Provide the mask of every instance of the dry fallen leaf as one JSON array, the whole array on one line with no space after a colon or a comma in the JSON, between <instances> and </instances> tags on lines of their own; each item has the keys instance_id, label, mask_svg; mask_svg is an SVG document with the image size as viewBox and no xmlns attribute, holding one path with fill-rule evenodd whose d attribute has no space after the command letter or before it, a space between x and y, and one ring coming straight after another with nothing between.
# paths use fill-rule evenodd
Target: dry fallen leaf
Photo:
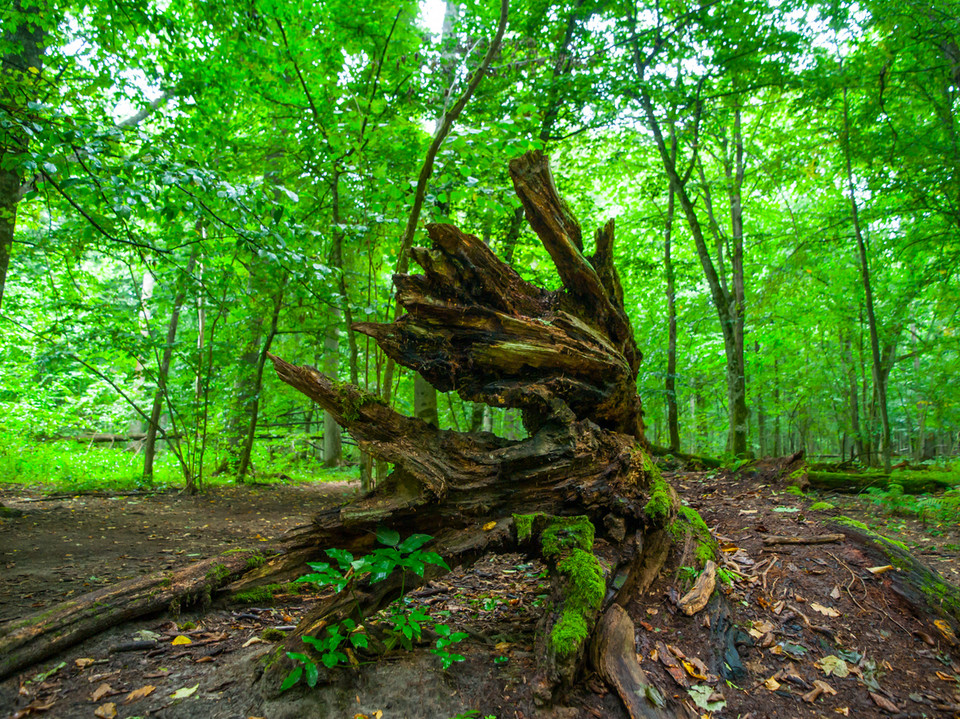
<instances>
[{"instance_id":1,"label":"dry fallen leaf","mask_svg":"<svg viewBox=\"0 0 960 719\"><path fill-rule=\"evenodd\" d=\"M705 680L707 679L706 675L700 673L697 669L691 662L683 660L681 663L689 675L697 679L701 680Z\"/></svg>"},{"instance_id":2,"label":"dry fallen leaf","mask_svg":"<svg viewBox=\"0 0 960 719\"><path fill-rule=\"evenodd\" d=\"M874 575L880 575L895 568L891 565L882 565L884 566L879 566L867 568L867 571Z\"/></svg>"},{"instance_id":3,"label":"dry fallen leaf","mask_svg":"<svg viewBox=\"0 0 960 719\"><path fill-rule=\"evenodd\" d=\"M773 631L776 627L773 623L767 620L761 620L753 623L753 628L760 632L762 636L763 635Z\"/></svg>"},{"instance_id":4,"label":"dry fallen leaf","mask_svg":"<svg viewBox=\"0 0 960 719\"><path fill-rule=\"evenodd\" d=\"M824 606L816 602L810 602L810 608L819 613L829 617L840 617L840 612L830 607Z\"/></svg>"},{"instance_id":5,"label":"dry fallen leaf","mask_svg":"<svg viewBox=\"0 0 960 719\"><path fill-rule=\"evenodd\" d=\"M497 522L495 521L491 521L483 525L483 530L485 531L489 531L493 529L497 526Z\"/></svg>"},{"instance_id":6,"label":"dry fallen leaf","mask_svg":"<svg viewBox=\"0 0 960 719\"><path fill-rule=\"evenodd\" d=\"M873 692L868 692L871 698L876 705L888 712L896 714L899 713L899 708L892 702L883 696Z\"/></svg>"},{"instance_id":7,"label":"dry fallen leaf","mask_svg":"<svg viewBox=\"0 0 960 719\"><path fill-rule=\"evenodd\" d=\"M941 619L934 620L935 625L940 631L951 646L954 646L957 642L957 638L950 626L947 622Z\"/></svg>"},{"instance_id":8,"label":"dry fallen leaf","mask_svg":"<svg viewBox=\"0 0 960 719\"><path fill-rule=\"evenodd\" d=\"M99 719L114 719L117 715L117 711L116 704L112 702L108 702L98 707L94 711L94 715Z\"/></svg>"},{"instance_id":9,"label":"dry fallen leaf","mask_svg":"<svg viewBox=\"0 0 960 719\"><path fill-rule=\"evenodd\" d=\"M822 691L831 695L836 695L837 691L824 681L820 680L814 680L813 684Z\"/></svg>"},{"instance_id":10,"label":"dry fallen leaf","mask_svg":"<svg viewBox=\"0 0 960 719\"><path fill-rule=\"evenodd\" d=\"M775 691L781 687L780 683L772 676L764 681L764 685L767 689L771 691Z\"/></svg>"},{"instance_id":11,"label":"dry fallen leaf","mask_svg":"<svg viewBox=\"0 0 960 719\"><path fill-rule=\"evenodd\" d=\"M849 708L847 707L843 707L839 708L835 708L834 710L835 712L844 716L849 716Z\"/></svg>"},{"instance_id":12,"label":"dry fallen leaf","mask_svg":"<svg viewBox=\"0 0 960 719\"><path fill-rule=\"evenodd\" d=\"M841 595L840 590L838 585L835 585L830 594L830 597L835 600L839 599Z\"/></svg>"},{"instance_id":13,"label":"dry fallen leaf","mask_svg":"<svg viewBox=\"0 0 960 719\"><path fill-rule=\"evenodd\" d=\"M110 685L106 683L102 683L94 691L91 696L91 701L96 702L100 701L106 695L110 694L114 691Z\"/></svg>"},{"instance_id":14,"label":"dry fallen leaf","mask_svg":"<svg viewBox=\"0 0 960 719\"><path fill-rule=\"evenodd\" d=\"M128 704L146 697L152 693L157 688L152 685L145 685L133 691L128 694L123 701L123 704Z\"/></svg>"},{"instance_id":15,"label":"dry fallen leaf","mask_svg":"<svg viewBox=\"0 0 960 719\"><path fill-rule=\"evenodd\" d=\"M76 666L82 669L93 664L95 660L91 658L79 658L74 661Z\"/></svg>"},{"instance_id":16,"label":"dry fallen leaf","mask_svg":"<svg viewBox=\"0 0 960 719\"><path fill-rule=\"evenodd\" d=\"M242 648L248 647L254 644L261 643L264 641L262 638L255 636L247 640L242 646Z\"/></svg>"},{"instance_id":17,"label":"dry fallen leaf","mask_svg":"<svg viewBox=\"0 0 960 719\"><path fill-rule=\"evenodd\" d=\"M173 639L172 644L173 646L182 645L187 645L192 643L192 640L188 637L183 635L179 635Z\"/></svg>"}]
</instances>

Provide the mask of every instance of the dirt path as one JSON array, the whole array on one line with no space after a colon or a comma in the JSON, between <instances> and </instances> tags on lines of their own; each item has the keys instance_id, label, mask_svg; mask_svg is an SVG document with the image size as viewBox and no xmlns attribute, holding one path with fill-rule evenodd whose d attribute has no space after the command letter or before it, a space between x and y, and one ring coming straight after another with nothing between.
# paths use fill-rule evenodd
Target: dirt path
<instances>
[{"instance_id":1,"label":"dirt path","mask_svg":"<svg viewBox=\"0 0 960 719\"><path fill-rule=\"evenodd\" d=\"M636 624L641 665L664 696L684 705L690 717L813 717L960 716L960 650L938 626L915 616L891 588L890 573L870 574L873 561L851 540L822 545L764 546L763 537L772 533L808 537L834 531L829 516L809 511L809 500L773 490L758 480L683 472L672 477L684 502L698 509L718 539L728 579L706 610L690 618L677 611L676 600L689 584L688 571L674 565L629 611ZM467 571L457 571L415 593L410 599L471 636L459 650L467 659L444 672L426 648L412 653L399 651L360 669L338 669L324 688L281 692L262 683L263 665L275 645L263 640L266 629L291 627L310 604L310 596L281 595L272 606L217 608L205 612L155 618L118 627L0 685L0 717L100 717L191 719L277 719L361 717L447 719L470 709L502 719L622 718L620 702L592 677L560 706L547 710L536 707L532 694L535 629L544 609L545 587L539 566L515 554L483 559ZM183 564L238 547L253 547L354 491L347 485L229 487L207 496L76 497L37 502L38 495L0 491L0 501L26 511L25 517L0 523L0 617L9 618L38 610L102 583ZM920 525L890 521L907 543L927 548L925 558L948 575L958 569L956 527L932 535ZM846 514L873 521L877 512L852 500L842 508ZM132 640L154 642L135 651L118 651Z\"/></svg>"},{"instance_id":2,"label":"dirt path","mask_svg":"<svg viewBox=\"0 0 960 719\"><path fill-rule=\"evenodd\" d=\"M342 501L356 489L344 483L290 485L223 485L205 494L192 496L175 493L147 495L83 495L47 497L41 493L7 488L0 491L0 503L25 512L24 516L14 521L0 522L0 620L22 615L106 584L157 570L177 568L228 549L252 548L298 524L308 522L312 512L333 502Z\"/></svg>"}]
</instances>

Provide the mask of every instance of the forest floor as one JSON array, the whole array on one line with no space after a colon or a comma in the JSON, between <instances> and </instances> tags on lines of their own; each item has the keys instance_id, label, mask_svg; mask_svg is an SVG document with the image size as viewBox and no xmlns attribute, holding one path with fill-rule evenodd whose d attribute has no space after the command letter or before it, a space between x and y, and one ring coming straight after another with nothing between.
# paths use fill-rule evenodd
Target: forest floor
<instances>
[{"instance_id":1,"label":"forest floor","mask_svg":"<svg viewBox=\"0 0 960 719\"><path fill-rule=\"evenodd\" d=\"M677 716L750 717L801 717L960 716L960 646L948 628L916 616L893 589L889 572L878 572L859 544L844 540L830 544L765 546L761 539L768 534L810 537L844 530L829 521L840 512L904 543L952 583L960 582L960 526L926 527L915 521L883 516L863 498L830 496L837 509L825 514L808 510L813 500L775 490L761 478L702 472L668 474L685 502L698 509L720 543L728 578L707 609L691 618L677 612L675 600L691 582L690 571L675 563L629 610L637 626L640 663L661 693L683 707ZM293 626L310 604L310 595L279 595L271 606L227 607L148 619L120 626L0 684L0 719L25 716L223 719L324 717L447 718L472 710L501 719L625 717L618 699L592 676L558 708L536 709L532 697L535 631L548 591L540 566L516 555L487 556L467 571L456 571L412 594L412 599L471 637L456 648L467 659L442 672L437 658L423 650L395 653L360 670L342 669L333 684L318 690L269 691L260 681L264 658L275 646L261 639L265 628ZM224 486L200 497L174 494L49 496L21 487L0 489L0 502L25 512L21 518L0 520L0 621L23 616L110 582L187 564L232 549L268 546L282 531L307 521L315 510L346 499L357 489L351 484ZM153 641L152 649L116 651L135 639ZM725 665L742 672L729 681L719 677ZM192 642L174 644L183 635Z\"/></svg>"}]
</instances>

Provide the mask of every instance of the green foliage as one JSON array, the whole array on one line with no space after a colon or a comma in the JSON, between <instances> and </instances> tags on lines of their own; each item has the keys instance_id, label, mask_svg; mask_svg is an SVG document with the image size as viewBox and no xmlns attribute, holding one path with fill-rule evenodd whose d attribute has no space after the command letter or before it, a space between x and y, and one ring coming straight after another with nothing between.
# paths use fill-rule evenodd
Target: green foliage
<instances>
[{"instance_id":1,"label":"green foliage","mask_svg":"<svg viewBox=\"0 0 960 719\"><path fill-rule=\"evenodd\" d=\"M925 524L955 524L960 522L960 489L950 489L939 495L926 494L918 495L905 494L902 485L892 482L886 489L872 487L865 490L874 504L881 507L886 514L915 517Z\"/></svg>"},{"instance_id":2,"label":"green foliage","mask_svg":"<svg viewBox=\"0 0 960 719\"><path fill-rule=\"evenodd\" d=\"M295 583L309 583L321 588L331 587L337 592L352 591L357 582L365 578L371 583L383 582L397 570L403 573L409 570L421 578L428 564L450 569L439 554L421 549L433 538L427 535L413 534L402 540L398 532L381 526L377 531L377 540L384 546L355 559L351 553L340 549L327 549L326 553L335 563L307 563L313 571L297 579ZM401 596L389 606L386 622L389 626L386 645L389 650L398 644L408 650L419 640L425 627L431 627L437 635L436 644L430 651L439 658L444 669L464 660L463 656L450 651L450 647L466 639L468 635L462 632L453 632L449 626L433 618L422 609L411 607L405 602L401 587ZM302 640L315 651L324 667L331 669L348 661L344 648L348 644L355 648L367 648L369 640L363 626L348 618L326 627L322 637L303 636ZM317 664L309 655L301 652L287 652L287 656L297 664L281 684L281 690L290 689L304 677L308 686L315 687L319 676Z\"/></svg>"},{"instance_id":3,"label":"green foliage","mask_svg":"<svg viewBox=\"0 0 960 719\"><path fill-rule=\"evenodd\" d=\"M832 503L824 501L819 501L814 503L810 507L810 511L817 511L824 512L832 510L836 508Z\"/></svg>"}]
</instances>

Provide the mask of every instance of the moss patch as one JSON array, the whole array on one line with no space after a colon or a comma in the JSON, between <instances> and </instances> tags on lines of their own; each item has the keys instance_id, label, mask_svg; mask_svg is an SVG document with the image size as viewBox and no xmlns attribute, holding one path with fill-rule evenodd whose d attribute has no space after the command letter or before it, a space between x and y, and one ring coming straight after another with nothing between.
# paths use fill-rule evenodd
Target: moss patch
<instances>
[{"instance_id":1,"label":"moss patch","mask_svg":"<svg viewBox=\"0 0 960 719\"><path fill-rule=\"evenodd\" d=\"M693 546L693 553L701 567L709 560L715 560L717 556L717 545L702 517L692 508L685 506L679 506L677 516L668 527L668 532L677 541L684 541L689 539Z\"/></svg>"},{"instance_id":2,"label":"moss patch","mask_svg":"<svg viewBox=\"0 0 960 719\"><path fill-rule=\"evenodd\" d=\"M818 501L811 505L810 508L811 511L827 511L835 509L835 505L831 503L823 501Z\"/></svg>"},{"instance_id":3,"label":"moss patch","mask_svg":"<svg viewBox=\"0 0 960 719\"><path fill-rule=\"evenodd\" d=\"M670 487L657 471L656 474L651 475L650 486L650 498L644 507L644 514L659 527L665 525L674 512L674 503L673 494Z\"/></svg>"},{"instance_id":4,"label":"moss patch","mask_svg":"<svg viewBox=\"0 0 960 719\"><path fill-rule=\"evenodd\" d=\"M209 579L219 582L229 576L231 572L224 564L215 564L207 571L206 576Z\"/></svg>"},{"instance_id":5,"label":"moss patch","mask_svg":"<svg viewBox=\"0 0 960 719\"><path fill-rule=\"evenodd\" d=\"M558 557L563 551L578 549L588 552L592 551L595 532L593 525L585 515L579 515L568 517L556 517L550 520L548 525L541 534L541 542L544 558Z\"/></svg>"},{"instance_id":6,"label":"moss patch","mask_svg":"<svg viewBox=\"0 0 960 719\"><path fill-rule=\"evenodd\" d=\"M551 632L550 640L552 649L560 656L567 656L576 652L589 635L589 621L599 609L604 595L605 586L602 568L597 558L590 552L575 547L569 555L558 563L556 570L567 578L569 589L564 600L562 612Z\"/></svg>"},{"instance_id":7,"label":"moss patch","mask_svg":"<svg viewBox=\"0 0 960 719\"><path fill-rule=\"evenodd\" d=\"M264 641L277 642L284 641L286 638L286 632L280 630L272 627L268 627L263 630L261 637Z\"/></svg>"},{"instance_id":8,"label":"moss patch","mask_svg":"<svg viewBox=\"0 0 960 719\"><path fill-rule=\"evenodd\" d=\"M534 521L539 517L544 517L544 514L540 512L531 514L514 514L513 517L518 541L522 543L530 539L532 532Z\"/></svg>"},{"instance_id":9,"label":"moss patch","mask_svg":"<svg viewBox=\"0 0 960 719\"><path fill-rule=\"evenodd\" d=\"M360 388L348 383L334 383L334 388L337 395L337 399L341 402L342 408L342 416L345 422L353 422L359 418L360 409L371 403L384 404L383 399Z\"/></svg>"}]
</instances>

